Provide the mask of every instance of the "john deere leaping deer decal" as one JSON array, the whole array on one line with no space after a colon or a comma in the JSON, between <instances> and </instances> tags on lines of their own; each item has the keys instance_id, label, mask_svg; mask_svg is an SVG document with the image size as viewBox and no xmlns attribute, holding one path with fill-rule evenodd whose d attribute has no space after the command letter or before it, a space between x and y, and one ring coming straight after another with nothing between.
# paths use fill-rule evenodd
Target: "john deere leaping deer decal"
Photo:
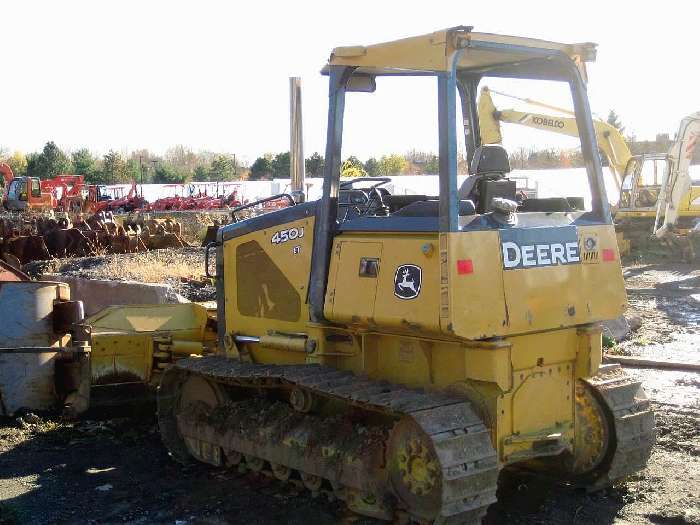
<instances>
[{"instance_id":1,"label":"john deere leaping deer decal","mask_svg":"<svg viewBox=\"0 0 700 525\"><path fill-rule=\"evenodd\" d=\"M395 296L401 299L407 300L416 298L420 292L422 271L420 267L412 264L405 264L399 266L396 271L394 282L395 287L394 292Z\"/></svg>"}]
</instances>

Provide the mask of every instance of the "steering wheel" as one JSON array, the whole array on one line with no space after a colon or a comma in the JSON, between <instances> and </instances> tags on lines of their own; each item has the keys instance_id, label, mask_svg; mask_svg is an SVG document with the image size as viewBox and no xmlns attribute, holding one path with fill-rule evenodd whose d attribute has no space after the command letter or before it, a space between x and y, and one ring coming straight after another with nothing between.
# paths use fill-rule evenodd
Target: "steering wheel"
<instances>
[{"instance_id":1,"label":"steering wheel","mask_svg":"<svg viewBox=\"0 0 700 525\"><path fill-rule=\"evenodd\" d=\"M356 192L361 193L364 197L364 202L360 203L359 202L353 203L349 201L345 204L339 205L345 208L344 216L341 221L349 219L351 214L355 216L362 216L383 215L387 215L387 208L383 200L383 195L379 188L392 180L388 177L358 177L341 183L339 187L339 191ZM363 188L353 188L355 184L361 182L373 182L371 186Z\"/></svg>"},{"instance_id":2,"label":"steering wheel","mask_svg":"<svg viewBox=\"0 0 700 525\"><path fill-rule=\"evenodd\" d=\"M383 195L379 189L379 185L372 186L366 193L367 195L367 201L364 213L361 215L369 216L382 215L382 216L387 214L387 208L383 200Z\"/></svg>"}]
</instances>

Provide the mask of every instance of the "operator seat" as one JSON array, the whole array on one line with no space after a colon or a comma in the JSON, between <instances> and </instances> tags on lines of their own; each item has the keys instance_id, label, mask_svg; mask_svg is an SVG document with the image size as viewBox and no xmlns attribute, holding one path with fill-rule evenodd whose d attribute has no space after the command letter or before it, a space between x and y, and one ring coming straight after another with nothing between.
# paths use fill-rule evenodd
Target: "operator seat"
<instances>
[{"instance_id":1,"label":"operator seat","mask_svg":"<svg viewBox=\"0 0 700 525\"><path fill-rule=\"evenodd\" d=\"M475 152L470 168L471 175L464 181L459 190L459 216L465 216L490 211L490 202L493 197L501 197L515 201L515 181L498 181L511 171L507 152L501 145L489 144L478 147ZM411 203L392 214L395 216L412 217L438 216L439 205L437 200L425 200ZM484 186L483 182L488 182L492 186ZM484 203L477 201L480 197L486 202ZM506 183L504 188L497 187Z\"/></svg>"},{"instance_id":2,"label":"operator seat","mask_svg":"<svg viewBox=\"0 0 700 525\"><path fill-rule=\"evenodd\" d=\"M502 177L511 171L507 152L500 144L486 144L480 146L476 149L469 168L470 175L462 184L459 190L460 199L468 199L475 187L479 179L485 177L497 179Z\"/></svg>"},{"instance_id":3,"label":"operator seat","mask_svg":"<svg viewBox=\"0 0 700 525\"><path fill-rule=\"evenodd\" d=\"M480 146L476 149L470 165L470 175L461 185L458 193L460 199L470 200L477 203L477 212L482 213L490 211L490 204L493 197L499 197L515 201L515 181L502 181L505 175L511 171L507 152L500 144L486 144Z\"/></svg>"}]
</instances>

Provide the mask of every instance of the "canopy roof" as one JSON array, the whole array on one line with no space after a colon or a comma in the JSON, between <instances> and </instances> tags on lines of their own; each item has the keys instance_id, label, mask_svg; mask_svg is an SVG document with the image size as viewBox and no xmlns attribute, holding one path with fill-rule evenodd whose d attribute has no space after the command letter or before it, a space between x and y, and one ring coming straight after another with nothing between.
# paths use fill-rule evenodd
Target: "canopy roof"
<instances>
[{"instance_id":1,"label":"canopy roof","mask_svg":"<svg viewBox=\"0 0 700 525\"><path fill-rule=\"evenodd\" d=\"M594 61L596 45L592 43L567 44L528 38L473 32L471 27L460 26L423 35L388 42L365 46L338 47L333 49L327 65L352 66L359 68L359 72L371 75L391 75L433 73L450 70L453 53L458 50L462 50L457 66L457 70L486 70L504 65L517 63L528 59L563 53L579 65L585 77L584 63Z\"/></svg>"}]
</instances>

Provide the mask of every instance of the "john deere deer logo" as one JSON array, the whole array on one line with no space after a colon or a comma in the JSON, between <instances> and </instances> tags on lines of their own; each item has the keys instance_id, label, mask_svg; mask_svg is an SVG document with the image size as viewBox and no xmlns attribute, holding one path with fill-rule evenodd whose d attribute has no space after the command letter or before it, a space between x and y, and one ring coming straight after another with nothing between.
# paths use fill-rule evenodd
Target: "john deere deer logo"
<instances>
[{"instance_id":1,"label":"john deere deer logo","mask_svg":"<svg viewBox=\"0 0 700 525\"><path fill-rule=\"evenodd\" d=\"M401 299L407 300L416 298L419 295L421 287L421 277L422 271L419 266L409 264L405 264L398 267L396 271L394 281L395 287L394 292L395 296Z\"/></svg>"}]
</instances>

